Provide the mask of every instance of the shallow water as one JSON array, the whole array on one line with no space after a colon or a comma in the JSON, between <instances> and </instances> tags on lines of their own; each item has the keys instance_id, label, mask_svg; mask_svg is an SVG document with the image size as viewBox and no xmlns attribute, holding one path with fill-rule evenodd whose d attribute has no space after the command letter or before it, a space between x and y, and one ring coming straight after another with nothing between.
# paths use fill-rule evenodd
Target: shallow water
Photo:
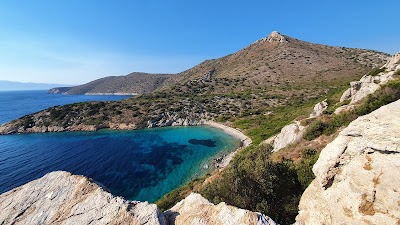
<instances>
[{"instance_id":1,"label":"shallow water","mask_svg":"<svg viewBox=\"0 0 400 225\"><path fill-rule=\"evenodd\" d=\"M113 194L122 196L128 199L153 202L172 190L187 182L194 177L203 175L213 168L212 159L239 147L241 142L218 129L206 126L196 127L177 127L150 129L135 131L115 131L105 130L94 132L78 132L10 135L0 136L0 193L4 192L40 177L49 172L57 170L64 170L77 174L88 176L105 185ZM211 141L216 145L190 144L191 139Z\"/></svg>"}]
</instances>

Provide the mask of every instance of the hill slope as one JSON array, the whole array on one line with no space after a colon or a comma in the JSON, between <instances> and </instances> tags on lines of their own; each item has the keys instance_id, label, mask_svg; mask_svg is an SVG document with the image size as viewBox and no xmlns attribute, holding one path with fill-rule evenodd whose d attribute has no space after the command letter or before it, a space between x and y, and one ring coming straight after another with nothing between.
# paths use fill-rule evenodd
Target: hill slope
<instances>
[{"instance_id":1,"label":"hill slope","mask_svg":"<svg viewBox=\"0 0 400 225\"><path fill-rule=\"evenodd\" d=\"M170 81L164 85L164 88L173 88L179 92L182 91L202 93L207 92L217 93L233 91L240 91L250 88L258 88L279 89L283 86L306 86L317 83L323 84L327 81L337 80L364 73L371 68L380 66L387 60L388 54L369 50L329 46L302 41L283 35L273 31L268 37L259 40L247 47L233 54L218 59L205 61L191 69L185 71L170 79Z\"/></svg>"},{"instance_id":2,"label":"hill slope","mask_svg":"<svg viewBox=\"0 0 400 225\"><path fill-rule=\"evenodd\" d=\"M246 131L256 144L277 132L285 125L302 113L297 109L301 106L302 110L312 106L319 99L344 90L349 82L358 79L376 65L383 65L388 57L387 54L374 51L325 46L301 41L274 32L269 36L258 41L236 53L219 59L207 61L191 69L176 75L147 75L137 73L124 77L103 78L69 90L66 94L103 92L112 93L118 87L120 92L131 92L117 86L123 84L129 87L136 87L135 92L142 93L157 88L157 84L164 82L155 92L118 102L108 103L85 103L51 108L9 123L0 128L0 133L90 130L105 128L118 129L135 129L175 125L194 125L203 124L208 120L216 120L220 122L227 122ZM294 109L284 108L289 112L273 126L268 122L273 113L282 111L281 106L292 106ZM154 78L146 85L138 82L145 77L149 81L148 76ZM161 81L157 80L164 76L171 77ZM100 90L95 88L102 86Z\"/></svg>"},{"instance_id":3,"label":"hill slope","mask_svg":"<svg viewBox=\"0 0 400 225\"><path fill-rule=\"evenodd\" d=\"M135 72L124 76L111 76L98 79L85 84L73 87L63 87L50 89L48 93L59 94L119 94L117 93L126 94L141 94L150 92L154 90L164 83L172 75L168 74L152 74Z\"/></svg>"}]
</instances>

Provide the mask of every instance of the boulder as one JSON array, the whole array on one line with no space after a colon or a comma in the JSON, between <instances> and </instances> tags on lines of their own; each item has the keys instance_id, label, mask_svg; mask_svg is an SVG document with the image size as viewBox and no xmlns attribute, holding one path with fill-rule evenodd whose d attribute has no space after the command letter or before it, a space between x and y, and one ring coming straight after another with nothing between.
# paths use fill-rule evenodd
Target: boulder
<instances>
[{"instance_id":1,"label":"boulder","mask_svg":"<svg viewBox=\"0 0 400 225\"><path fill-rule=\"evenodd\" d=\"M170 225L185 225L189 224L194 225L247 225L251 224L264 225L276 225L276 223L270 218L262 214L230 206L222 202L217 205L211 203L199 194L191 193L190 195L170 209L163 213L168 220Z\"/></svg>"},{"instance_id":2,"label":"boulder","mask_svg":"<svg viewBox=\"0 0 400 225\"><path fill-rule=\"evenodd\" d=\"M328 104L325 99L324 101L318 103L314 106L313 111L310 115L309 118L313 118L318 117L323 114L323 112L327 109L328 105Z\"/></svg>"},{"instance_id":3,"label":"boulder","mask_svg":"<svg viewBox=\"0 0 400 225\"><path fill-rule=\"evenodd\" d=\"M290 144L301 141L303 136L306 129L307 128L303 126L297 121L283 127L281 131L273 140L273 150L271 151L275 152L281 149L286 147Z\"/></svg>"},{"instance_id":4,"label":"boulder","mask_svg":"<svg viewBox=\"0 0 400 225\"><path fill-rule=\"evenodd\" d=\"M400 130L400 100L383 107L365 116L359 117L340 133L337 138L323 149L318 160L312 169L316 176L314 180L302 195L299 207L300 211L296 219L296 224L399 224L400 219Z\"/></svg>"},{"instance_id":5,"label":"boulder","mask_svg":"<svg viewBox=\"0 0 400 225\"><path fill-rule=\"evenodd\" d=\"M9 191L0 195L0 224L28 224L32 225L53 224L151 224L153 225L166 224L164 218L163 214L159 212L156 205L145 202L129 201L119 197L114 196L105 190L103 186L83 176L73 175L67 172L58 171L47 174L41 178Z\"/></svg>"}]
</instances>

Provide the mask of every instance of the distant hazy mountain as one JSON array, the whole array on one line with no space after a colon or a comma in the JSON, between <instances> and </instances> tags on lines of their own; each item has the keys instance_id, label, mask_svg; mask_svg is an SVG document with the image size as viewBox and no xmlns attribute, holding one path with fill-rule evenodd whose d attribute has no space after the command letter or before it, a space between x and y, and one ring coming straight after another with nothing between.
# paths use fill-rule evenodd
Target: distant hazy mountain
<instances>
[{"instance_id":1,"label":"distant hazy mountain","mask_svg":"<svg viewBox=\"0 0 400 225\"><path fill-rule=\"evenodd\" d=\"M62 86L68 86L70 85L60 84L38 83L33 83L29 82L25 83L21 82L8 81L0 80L0 91L5 91L24 90L47 90L51 88Z\"/></svg>"},{"instance_id":2,"label":"distant hazy mountain","mask_svg":"<svg viewBox=\"0 0 400 225\"><path fill-rule=\"evenodd\" d=\"M163 84L166 80L172 76L171 74L152 74L136 72L123 76L111 76L98 79L82 85L71 87L58 87L50 89L48 93L57 94L141 94L151 92L156 89Z\"/></svg>"}]
</instances>

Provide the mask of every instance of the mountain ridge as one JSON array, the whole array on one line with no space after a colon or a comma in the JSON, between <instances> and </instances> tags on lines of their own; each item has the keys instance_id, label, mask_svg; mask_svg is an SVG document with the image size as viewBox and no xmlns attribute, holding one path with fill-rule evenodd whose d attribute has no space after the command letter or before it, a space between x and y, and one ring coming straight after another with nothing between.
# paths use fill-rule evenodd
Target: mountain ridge
<instances>
[{"instance_id":1,"label":"mountain ridge","mask_svg":"<svg viewBox=\"0 0 400 225\"><path fill-rule=\"evenodd\" d=\"M122 94L133 95L147 93L155 90L167 80L172 74L154 74L139 72L134 72L127 75L121 76L110 76L97 79L82 85L71 87L59 87L50 89L48 92L52 94L118 94Z\"/></svg>"}]
</instances>

